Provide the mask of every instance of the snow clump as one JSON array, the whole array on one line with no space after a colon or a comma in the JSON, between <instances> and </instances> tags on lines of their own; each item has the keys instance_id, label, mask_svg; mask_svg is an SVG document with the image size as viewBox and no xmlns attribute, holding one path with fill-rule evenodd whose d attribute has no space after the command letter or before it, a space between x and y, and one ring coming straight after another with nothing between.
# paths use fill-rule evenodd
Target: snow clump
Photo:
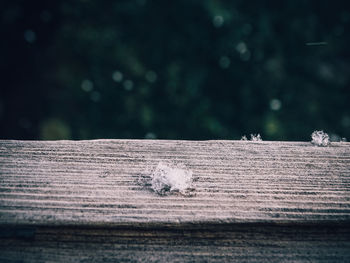
<instances>
[{"instance_id":1,"label":"snow clump","mask_svg":"<svg viewBox=\"0 0 350 263\"><path fill-rule=\"evenodd\" d=\"M169 192L179 192L185 195L186 190L190 189L192 184L193 178L192 176L193 174L191 170L184 169L168 165L160 161L156 168L153 172L151 176L151 186L154 191L160 195L164 195Z\"/></svg>"},{"instance_id":2,"label":"snow clump","mask_svg":"<svg viewBox=\"0 0 350 263\"><path fill-rule=\"evenodd\" d=\"M331 143L330 142L328 134L322 131L314 131L311 135L312 140L311 143L318 146L327 146Z\"/></svg>"},{"instance_id":3,"label":"snow clump","mask_svg":"<svg viewBox=\"0 0 350 263\"><path fill-rule=\"evenodd\" d=\"M261 135L259 134L251 134L250 137L250 141L262 141ZM246 136L244 136L246 135L242 136L241 140L247 141L248 140Z\"/></svg>"}]
</instances>

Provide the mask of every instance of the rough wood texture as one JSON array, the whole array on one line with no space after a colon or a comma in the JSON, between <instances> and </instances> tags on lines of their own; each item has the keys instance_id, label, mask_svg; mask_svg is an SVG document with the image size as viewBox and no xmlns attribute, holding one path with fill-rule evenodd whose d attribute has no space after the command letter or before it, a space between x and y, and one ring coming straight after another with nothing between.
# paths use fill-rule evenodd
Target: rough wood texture
<instances>
[{"instance_id":1,"label":"rough wood texture","mask_svg":"<svg viewBox=\"0 0 350 263\"><path fill-rule=\"evenodd\" d=\"M96 140L92 141L0 141L0 261L21 260L30 262L51 260L56 261L106 261L206 261L271 262L311 260L328 262L350 261L350 143L333 143L328 147L318 147L305 142L194 141L124 140ZM144 183L160 161L181 164L192 170L195 179L191 196L176 194L160 197Z\"/></svg>"}]
</instances>

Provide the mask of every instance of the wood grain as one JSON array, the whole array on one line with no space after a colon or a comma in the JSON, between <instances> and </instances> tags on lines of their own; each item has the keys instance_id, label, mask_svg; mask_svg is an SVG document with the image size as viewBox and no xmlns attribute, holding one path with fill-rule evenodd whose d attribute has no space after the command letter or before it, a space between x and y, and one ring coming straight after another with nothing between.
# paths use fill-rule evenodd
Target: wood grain
<instances>
[{"instance_id":1,"label":"wood grain","mask_svg":"<svg viewBox=\"0 0 350 263\"><path fill-rule=\"evenodd\" d=\"M349 143L334 143L328 147L317 147L309 143L283 142L206 141L202 142L188 141L124 140L97 140L95 141L67 141L45 142L17 141L0 141L0 172L1 176L0 203L0 223L63 224L107 224L116 225L128 223L150 223L223 222L227 223L240 222L276 222L334 220L350 220L350 150ZM168 161L182 164L193 171L195 180L193 184L194 196L189 197L178 195L159 196L146 185L140 184L140 179L147 179L160 161Z\"/></svg>"},{"instance_id":2,"label":"wood grain","mask_svg":"<svg viewBox=\"0 0 350 263\"><path fill-rule=\"evenodd\" d=\"M187 229L183 230L168 228L111 228L43 227L15 229L15 230L7 228L7 238L0 238L0 262L7 262L221 262L322 262L350 262L350 248L349 227L337 225L298 225L276 225L226 224L224 225L213 225L206 229Z\"/></svg>"},{"instance_id":3,"label":"wood grain","mask_svg":"<svg viewBox=\"0 0 350 263\"><path fill-rule=\"evenodd\" d=\"M306 142L196 141L136 140L92 140L88 141L0 141L0 242L1 260L6 261L13 259L31 262L46 261L52 256L53 261L81 262L98 262L101 257L106 256L106 261L174 261L201 261L275 262L307 259L324 262L350 260L350 184L350 143L333 143L327 147L319 147ZM185 196L177 193L161 196L154 192L148 184L151 174L159 162L175 163L193 171L194 180L191 195Z\"/></svg>"}]
</instances>

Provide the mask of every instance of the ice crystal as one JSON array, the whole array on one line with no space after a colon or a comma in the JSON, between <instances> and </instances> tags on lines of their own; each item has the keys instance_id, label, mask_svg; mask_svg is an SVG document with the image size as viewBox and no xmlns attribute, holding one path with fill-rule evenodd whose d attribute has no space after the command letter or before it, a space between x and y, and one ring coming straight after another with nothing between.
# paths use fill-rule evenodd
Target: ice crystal
<instances>
[{"instance_id":1,"label":"ice crystal","mask_svg":"<svg viewBox=\"0 0 350 263\"><path fill-rule=\"evenodd\" d=\"M256 135L252 134L251 135L251 139L249 140L254 141L262 141L262 139L260 135L261 134L254 134Z\"/></svg>"},{"instance_id":2,"label":"ice crystal","mask_svg":"<svg viewBox=\"0 0 350 263\"><path fill-rule=\"evenodd\" d=\"M261 135L259 134L250 134L250 141L262 141ZM241 137L241 140L247 141L248 140L246 136L245 135Z\"/></svg>"},{"instance_id":3,"label":"ice crystal","mask_svg":"<svg viewBox=\"0 0 350 263\"><path fill-rule=\"evenodd\" d=\"M328 146L330 143L329 137L327 133L325 133L322 131L314 131L311 135L312 140L311 143L318 146Z\"/></svg>"},{"instance_id":4,"label":"ice crystal","mask_svg":"<svg viewBox=\"0 0 350 263\"><path fill-rule=\"evenodd\" d=\"M185 193L191 186L193 180L192 175L192 171L168 165L160 161L156 168L153 172L151 177L151 186L154 191L159 194L163 195L169 192L176 192Z\"/></svg>"}]
</instances>

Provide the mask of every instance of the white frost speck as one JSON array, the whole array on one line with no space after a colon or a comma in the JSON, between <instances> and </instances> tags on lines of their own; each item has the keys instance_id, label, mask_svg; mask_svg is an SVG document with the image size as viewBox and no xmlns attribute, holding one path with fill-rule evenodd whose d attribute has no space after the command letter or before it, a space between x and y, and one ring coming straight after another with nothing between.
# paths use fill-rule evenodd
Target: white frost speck
<instances>
[{"instance_id":1,"label":"white frost speck","mask_svg":"<svg viewBox=\"0 0 350 263\"><path fill-rule=\"evenodd\" d=\"M250 137L250 141L262 141L261 135L259 134L251 134ZM246 136L244 136L246 135L242 136L241 140L247 141L248 140Z\"/></svg>"},{"instance_id":2,"label":"white frost speck","mask_svg":"<svg viewBox=\"0 0 350 263\"><path fill-rule=\"evenodd\" d=\"M256 135L252 134L251 135L251 141L262 141L262 139L260 135L261 134L254 134Z\"/></svg>"},{"instance_id":3,"label":"white frost speck","mask_svg":"<svg viewBox=\"0 0 350 263\"><path fill-rule=\"evenodd\" d=\"M151 186L154 191L159 194L163 195L169 192L176 192L185 193L186 190L190 188L193 180L192 175L192 171L175 167L170 167L169 165L159 162L156 168L152 174Z\"/></svg>"},{"instance_id":4,"label":"white frost speck","mask_svg":"<svg viewBox=\"0 0 350 263\"><path fill-rule=\"evenodd\" d=\"M311 136L312 140L311 143L316 145L319 146L328 146L330 143L329 137L327 133L325 133L322 131L314 131Z\"/></svg>"}]
</instances>

